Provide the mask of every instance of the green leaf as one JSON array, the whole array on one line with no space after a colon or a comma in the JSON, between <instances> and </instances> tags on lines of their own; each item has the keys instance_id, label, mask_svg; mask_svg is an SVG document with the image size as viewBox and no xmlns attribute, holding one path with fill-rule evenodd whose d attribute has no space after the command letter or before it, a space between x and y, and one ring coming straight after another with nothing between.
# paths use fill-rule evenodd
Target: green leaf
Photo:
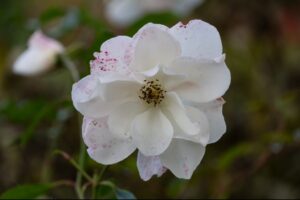
<instances>
[{"instance_id":1,"label":"green leaf","mask_svg":"<svg viewBox=\"0 0 300 200\"><path fill-rule=\"evenodd\" d=\"M113 183L110 181L102 181L100 184L101 192L98 191L98 193L97 197L101 198L105 198L109 195L111 195L108 197L112 198L123 199L136 199L136 197L129 191L119 188ZM113 195L114 197L111 196L112 194L111 192L113 192ZM105 192L107 193L104 193Z\"/></svg>"},{"instance_id":2,"label":"green leaf","mask_svg":"<svg viewBox=\"0 0 300 200\"><path fill-rule=\"evenodd\" d=\"M96 194L96 198L99 199L114 199L116 198L115 193L115 189L108 185L100 185L97 187Z\"/></svg>"},{"instance_id":3,"label":"green leaf","mask_svg":"<svg viewBox=\"0 0 300 200\"><path fill-rule=\"evenodd\" d=\"M115 192L117 199L136 199L136 197L130 192L126 190L118 188L116 188Z\"/></svg>"},{"instance_id":4,"label":"green leaf","mask_svg":"<svg viewBox=\"0 0 300 200\"><path fill-rule=\"evenodd\" d=\"M36 198L44 194L50 189L56 186L54 185L56 184L27 184L23 185L20 185L10 189L1 194L0 199L31 199Z\"/></svg>"},{"instance_id":5,"label":"green leaf","mask_svg":"<svg viewBox=\"0 0 300 200\"><path fill-rule=\"evenodd\" d=\"M115 191L116 187L114 183L110 181L102 181L98 187L97 186L96 194L96 198L101 199L114 199L116 198Z\"/></svg>"}]
</instances>

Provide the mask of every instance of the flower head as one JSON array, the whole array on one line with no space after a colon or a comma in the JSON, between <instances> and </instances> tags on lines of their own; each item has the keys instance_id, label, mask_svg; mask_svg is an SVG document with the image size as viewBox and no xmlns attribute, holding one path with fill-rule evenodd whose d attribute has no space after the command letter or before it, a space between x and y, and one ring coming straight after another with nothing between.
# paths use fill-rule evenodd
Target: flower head
<instances>
[{"instance_id":1,"label":"flower head","mask_svg":"<svg viewBox=\"0 0 300 200\"><path fill-rule=\"evenodd\" d=\"M192 20L186 25L179 23L170 28L157 24L147 24L138 31L133 37L119 36L111 39L102 44L100 52L95 54L95 60L91 61L91 74L73 85L72 97L75 108L84 115L83 132L83 137L88 149L89 155L96 161L103 164L112 164L123 160L138 148L138 167L142 179L147 180L154 174L160 175L169 168L176 177L189 179L204 155L206 145L217 141L225 132L226 127L222 113L222 106L224 102L222 96L228 88L230 83L230 73L224 61L225 57L222 53L222 45L218 31L212 26L200 20Z\"/></svg>"},{"instance_id":2,"label":"flower head","mask_svg":"<svg viewBox=\"0 0 300 200\"><path fill-rule=\"evenodd\" d=\"M30 38L28 44L28 49L22 53L13 65L13 69L14 73L27 76L36 75L47 71L53 67L56 61L57 54L64 52L64 47L57 41L44 35L41 31L36 31Z\"/></svg>"}]
</instances>

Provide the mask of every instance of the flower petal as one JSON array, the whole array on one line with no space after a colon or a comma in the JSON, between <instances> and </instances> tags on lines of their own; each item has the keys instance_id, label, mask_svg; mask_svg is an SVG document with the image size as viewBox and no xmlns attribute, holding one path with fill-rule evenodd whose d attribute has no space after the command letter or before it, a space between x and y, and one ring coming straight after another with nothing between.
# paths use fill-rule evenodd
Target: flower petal
<instances>
[{"instance_id":1,"label":"flower petal","mask_svg":"<svg viewBox=\"0 0 300 200\"><path fill-rule=\"evenodd\" d=\"M196 102L206 102L211 101L223 95L229 87L231 78L230 73L224 61L218 62L214 60L203 60L188 58L179 58L173 62L171 67L168 68L168 70L174 73L185 75L187 76L187 81L183 84L179 85L173 89L182 99L188 100Z\"/></svg>"},{"instance_id":2,"label":"flower petal","mask_svg":"<svg viewBox=\"0 0 300 200\"><path fill-rule=\"evenodd\" d=\"M138 152L137 163L138 170L141 178L142 180L146 181L150 180L153 175L157 175L157 177L160 177L167 169L164 167L163 166L159 157L160 156L146 156L144 155L140 152Z\"/></svg>"},{"instance_id":3,"label":"flower petal","mask_svg":"<svg viewBox=\"0 0 300 200\"><path fill-rule=\"evenodd\" d=\"M132 38L125 36L118 36L108 40L101 45L100 52L98 52L94 53L95 59L91 61L90 62L91 70L91 74L96 74L102 76L110 75L112 72L113 74L117 73L121 75L126 75L130 74L130 71L128 67L128 62L127 64L126 59L128 59L129 54L127 54L127 51L131 44L132 40ZM127 55L127 57L124 56Z\"/></svg>"},{"instance_id":4,"label":"flower petal","mask_svg":"<svg viewBox=\"0 0 300 200\"><path fill-rule=\"evenodd\" d=\"M222 105L226 102L221 98L220 98L216 100L208 103L199 104L198 107L201 111L202 109L206 115L209 122L209 127L210 133L209 142L207 143L213 143L219 140L223 135L226 131L226 125L222 112Z\"/></svg>"},{"instance_id":5,"label":"flower petal","mask_svg":"<svg viewBox=\"0 0 300 200\"><path fill-rule=\"evenodd\" d=\"M138 99L138 95L137 92L140 88L141 86L142 85L137 82L133 81L119 80L120 81L115 81L107 83L103 83L102 86L102 87L100 92L103 97L104 100L109 102L110 101L118 101L123 102L127 99Z\"/></svg>"},{"instance_id":6,"label":"flower petal","mask_svg":"<svg viewBox=\"0 0 300 200\"><path fill-rule=\"evenodd\" d=\"M131 138L123 139L113 137L108 128L107 123L107 118L94 119L86 118L83 120L84 126L83 138L85 143L88 147L88 153L91 158L97 162L106 165L114 164L126 158L135 151L136 147L133 143Z\"/></svg>"},{"instance_id":7,"label":"flower petal","mask_svg":"<svg viewBox=\"0 0 300 200\"><path fill-rule=\"evenodd\" d=\"M85 77L78 82L73 85L72 90L72 100L75 108L82 114L91 117L98 117L106 114L106 112L101 108L107 108L107 107L103 101L103 99L99 96L100 86L97 76L90 75Z\"/></svg>"},{"instance_id":8,"label":"flower petal","mask_svg":"<svg viewBox=\"0 0 300 200\"><path fill-rule=\"evenodd\" d=\"M106 116L114 108L120 104L129 100L136 96L136 87L139 87L134 82L128 81L116 81L109 83L100 83L97 75L89 75L82 79L78 82L73 85L72 92L72 97L73 103L75 108L84 115L89 117L96 118Z\"/></svg>"},{"instance_id":9,"label":"flower petal","mask_svg":"<svg viewBox=\"0 0 300 200\"><path fill-rule=\"evenodd\" d=\"M137 115L132 124L131 130L131 134L134 142L138 148L144 155L149 156L158 155L165 151L169 145L172 139L173 135L173 128L170 122L160 110L159 108L154 107L149 109L141 114Z\"/></svg>"},{"instance_id":10,"label":"flower petal","mask_svg":"<svg viewBox=\"0 0 300 200\"><path fill-rule=\"evenodd\" d=\"M198 134L194 135L188 135L181 130L180 128L175 126L174 129L175 129L174 134L174 138L182 139L191 141L193 142L203 144L201 145L205 146L209 143L210 135L209 123L205 113L195 107L189 106L185 106L185 113L186 111L188 117L194 125L198 127L200 129L199 130Z\"/></svg>"},{"instance_id":11,"label":"flower petal","mask_svg":"<svg viewBox=\"0 0 300 200\"><path fill-rule=\"evenodd\" d=\"M136 116L137 115L145 111L146 110L146 106L139 101L133 101L131 102L127 102L117 107L109 114L108 123L109 128L112 133L117 137L125 138L130 136L129 133L130 126L133 120Z\"/></svg>"},{"instance_id":12,"label":"flower petal","mask_svg":"<svg viewBox=\"0 0 300 200\"><path fill-rule=\"evenodd\" d=\"M213 59L222 55L222 45L220 35L215 27L201 20L191 20L186 26L180 22L171 28L170 31L171 35L179 41L182 51L182 56L197 58L209 58Z\"/></svg>"},{"instance_id":13,"label":"flower petal","mask_svg":"<svg viewBox=\"0 0 300 200\"><path fill-rule=\"evenodd\" d=\"M195 135L199 133L200 129L200 128L189 119L186 113L181 101L174 91L169 93L167 93L166 97L163 102L161 106L161 109L162 107L164 113L172 119L180 129L182 131L186 134L189 135Z\"/></svg>"},{"instance_id":14,"label":"flower petal","mask_svg":"<svg viewBox=\"0 0 300 200\"><path fill-rule=\"evenodd\" d=\"M205 147L200 144L192 142L186 140L174 139L167 150L163 153L160 156L162 164L171 171L176 177L186 179L190 179L193 173L196 168L200 163L204 155L205 151Z\"/></svg>"},{"instance_id":15,"label":"flower petal","mask_svg":"<svg viewBox=\"0 0 300 200\"><path fill-rule=\"evenodd\" d=\"M58 54L63 52L64 50L64 48L62 44L56 40L45 35L44 34L42 31L38 30L37 32L36 30L30 38L28 44L29 48L40 49L38 50L48 51L52 51L54 55L55 54Z\"/></svg>"},{"instance_id":16,"label":"flower petal","mask_svg":"<svg viewBox=\"0 0 300 200\"><path fill-rule=\"evenodd\" d=\"M55 52L46 50L45 51L41 51L40 49L33 48L29 48L20 55L16 61L13 66L13 72L16 74L28 76L32 76L36 75L41 74L48 71L52 68L54 67L56 60L56 56Z\"/></svg>"},{"instance_id":17,"label":"flower petal","mask_svg":"<svg viewBox=\"0 0 300 200\"><path fill-rule=\"evenodd\" d=\"M157 25L149 23L142 28L140 30L134 37L135 42L133 55L134 55L132 62L130 66L133 70L141 72L149 70L156 66L160 64L166 66L173 60L180 55L180 48L179 44L167 31L167 27L163 27L162 25Z\"/></svg>"}]
</instances>

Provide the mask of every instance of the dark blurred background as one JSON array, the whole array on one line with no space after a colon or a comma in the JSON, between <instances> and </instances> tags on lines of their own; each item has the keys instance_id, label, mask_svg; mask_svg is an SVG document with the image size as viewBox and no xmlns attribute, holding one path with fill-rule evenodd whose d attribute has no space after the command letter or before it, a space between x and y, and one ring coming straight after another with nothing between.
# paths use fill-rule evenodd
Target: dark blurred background
<instances>
[{"instance_id":1,"label":"dark blurred background","mask_svg":"<svg viewBox=\"0 0 300 200\"><path fill-rule=\"evenodd\" d=\"M187 181L178 179L168 172L160 178L154 178L144 183L139 177L136 166L136 153L123 162L110 166L104 175L105 179L111 180L116 184L132 192L139 198L300 198L300 70L300 0L227 0L207 0L198 5L186 16L179 16L167 10L146 14L124 28L111 24L104 12L107 2L98 0L57 0L49 1L29 0L25 1L1 0L0 5L0 161L0 193L19 184L32 183L42 183L65 179L75 180L76 170L63 158L52 153L56 149L61 149L77 159L81 140L77 120L77 114L70 99L72 80L66 69L58 62L55 70L39 76L25 77L14 75L11 70L13 62L26 47L28 37L37 29L41 29L48 35L62 42L69 50L69 54L76 64L82 77L89 73L89 61L93 58L92 53L99 50L101 43L118 34L133 35L145 22L154 22L171 26L180 21L186 22L197 17L216 26L221 35L227 64L232 74L231 86L225 97L224 114L227 125L227 132L220 141L207 147L207 152L202 162L195 172L191 180ZM73 189L69 187L59 187L48 192L46 197L62 198L75 197ZM86 164L87 170L91 172L102 167L88 158Z\"/></svg>"}]
</instances>

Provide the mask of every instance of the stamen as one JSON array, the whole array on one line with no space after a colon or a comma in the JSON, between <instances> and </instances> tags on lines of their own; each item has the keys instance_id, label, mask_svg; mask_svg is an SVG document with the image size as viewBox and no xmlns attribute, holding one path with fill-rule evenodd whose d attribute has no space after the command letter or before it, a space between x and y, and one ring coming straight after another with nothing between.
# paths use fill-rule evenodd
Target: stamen
<instances>
[{"instance_id":1,"label":"stamen","mask_svg":"<svg viewBox=\"0 0 300 200\"><path fill-rule=\"evenodd\" d=\"M144 80L144 83L145 85L141 87L140 92L139 98L144 101L148 104L152 104L152 105L156 106L160 104L164 98L166 93L166 90L164 90L158 79L154 79L156 80Z\"/></svg>"}]
</instances>

